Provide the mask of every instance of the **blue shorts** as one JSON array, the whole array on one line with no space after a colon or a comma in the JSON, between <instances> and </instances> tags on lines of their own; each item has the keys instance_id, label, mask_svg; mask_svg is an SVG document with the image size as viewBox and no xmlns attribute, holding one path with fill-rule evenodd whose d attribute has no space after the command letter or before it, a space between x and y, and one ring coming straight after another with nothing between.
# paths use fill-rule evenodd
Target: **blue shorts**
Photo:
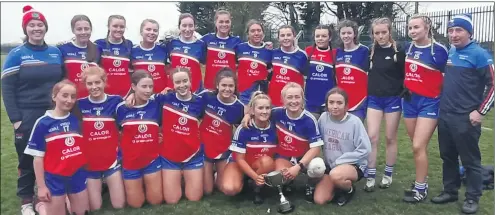
<instances>
[{"instance_id":1,"label":"blue shorts","mask_svg":"<svg viewBox=\"0 0 495 215\"><path fill-rule=\"evenodd\" d=\"M367 109L360 109L362 110L348 111L348 112L358 117L362 120L363 120L367 117L366 116Z\"/></svg>"},{"instance_id":2,"label":"blue shorts","mask_svg":"<svg viewBox=\"0 0 495 215\"><path fill-rule=\"evenodd\" d=\"M199 150L189 161L185 162L174 162L167 159L163 157L161 157L162 167L164 170L190 170L199 169L203 168L204 164L204 154L202 150Z\"/></svg>"},{"instance_id":3,"label":"blue shorts","mask_svg":"<svg viewBox=\"0 0 495 215\"><path fill-rule=\"evenodd\" d=\"M425 97L411 92L411 98L408 102L404 98L402 102L403 114L404 118L414 118L421 117L425 118L438 119L439 113L439 104L440 98L431 98Z\"/></svg>"},{"instance_id":4,"label":"blue shorts","mask_svg":"<svg viewBox=\"0 0 495 215\"><path fill-rule=\"evenodd\" d=\"M147 174L151 174L161 170L161 166L162 166L160 158L159 157L153 161L147 166L139 170L127 170L124 168L122 168L123 175L123 179L126 180L132 180L141 178L145 175Z\"/></svg>"},{"instance_id":5,"label":"blue shorts","mask_svg":"<svg viewBox=\"0 0 495 215\"><path fill-rule=\"evenodd\" d=\"M65 194L75 194L85 190L87 186L87 171L82 168L77 171L70 177L57 175L45 172L45 183L52 196L61 196Z\"/></svg>"},{"instance_id":6,"label":"blue shorts","mask_svg":"<svg viewBox=\"0 0 495 215\"><path fill-rule=\"evenodd\" d=\"M121 165L119 164L115 165L117 166L111 168L107 170L101 171L91 171L87 170L87 177L90 179L99 179L106 178L110 176L116 172L117 172L121 169Z\"/></svg>"},{"instance_id":7,"label":"blue shorts","mask_svg":"<svg viewBox=\"0 0 495 215\"><path fill-rule=\"evenodd\" d=\"M385 113L390 113L397 112L402 110L402 102L400 97L398 96L384 97L380 97L368 95L368 108L369 108L382 111Z\"/></svg>"},{"instance_id":8,"label":"blue shorts","mask_svg":"<svg viewBox=\"0 0 495 215\"><path fill-rule=\"evenodd\" d=\"M308 111L312 113L322 114L322 113L326 111L325 106L317 105L307 105L306 104L305 109Z\"/></svg>"}]
</instances>

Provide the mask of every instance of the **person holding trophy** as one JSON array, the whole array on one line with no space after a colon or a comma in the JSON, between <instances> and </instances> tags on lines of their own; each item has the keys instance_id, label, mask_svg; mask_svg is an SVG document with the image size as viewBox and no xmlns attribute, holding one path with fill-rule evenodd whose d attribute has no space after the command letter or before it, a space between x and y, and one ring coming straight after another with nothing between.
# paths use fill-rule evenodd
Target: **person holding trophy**
<instances>
[{"instance_id":1,"label":"person holding trophy","mask_svg":"<svg viewBox=\"0 0 495 215\"><path fill-rule=\"evenodd\" d=\"M260 193L260 189L265 183L264 175L275 169L275 164L273 159L277 143L275 125L270 121L271 109L271 99L260 91L255 91L248 106L251 119L248 127L239 126L235 132L230 149L233 153L229 158L228 163L222 175L221 186L221 191L228 196L233 196L238 194L242 190L245 176L249 177L254 181L256 185L254 189L254 198L253 202L256 204L262 204L264 200Z\"/></svg>"},{"instance_id":2,"label":"person holding trophy","mask_svg":"<svg viewBox=\"0 0 495 215\"><path fill-rule=\"evenodd\" d=\"M360 119L356 116L348 113L348 96L346 92L339 88L332 88L326 95L326 110L321 116L318 121L318 125L324 142L323 148L324 152L324 161L326 168L322 176L315 189L314 196L314 202L317 204L324 204L334 199L339 206L343 206L348 202L355 192L354 183L358 181L364 176L363 171L367 165L367 160L368 156L371 151L371 143L364 126Z\"/></svg>"}]
</instances>

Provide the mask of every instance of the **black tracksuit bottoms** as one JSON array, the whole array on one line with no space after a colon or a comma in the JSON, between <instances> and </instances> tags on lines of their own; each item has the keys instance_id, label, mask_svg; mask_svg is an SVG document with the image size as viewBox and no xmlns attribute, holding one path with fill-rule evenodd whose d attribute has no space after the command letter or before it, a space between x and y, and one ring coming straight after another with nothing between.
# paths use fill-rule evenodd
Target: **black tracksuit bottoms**
<instances>
[{"instance_id":1,"label":"black tracksuit bottoms","mask_svg":"<svg viewBox=\"0 0 495 215\"><path fill-rule=\"evenodd\" d=\"M441 110L438 122L438 136L440 155L443 161L443 179L444 191L457 196L461 183L458 158L460 158L465 170L467 182L465 197L478 202L482 192L482 176L481 155L478 143L481 133L481 125L473 126L470 121L469 114L458 114L445 112Z\"/></svg>"}]
</instances>

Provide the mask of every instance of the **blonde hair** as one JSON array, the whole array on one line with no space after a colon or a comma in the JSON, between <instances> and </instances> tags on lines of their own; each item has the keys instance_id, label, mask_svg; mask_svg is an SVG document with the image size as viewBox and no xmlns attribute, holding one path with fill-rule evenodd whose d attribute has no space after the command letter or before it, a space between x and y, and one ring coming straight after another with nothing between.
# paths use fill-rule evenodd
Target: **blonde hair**
<instances>
[{"instance_id":1,"label":"blonde hair","mask_svg":"<svg viewBox=\"0 0 495 215\"><path fill-rule=\"evenodd\" d=\"M96 75L100 77L102 81L106 83L107 81L107 74L105 71L105 70L98 66L92 66L88 67L82 71L82 82L85 83L88 76L92 75Z\"/></svg>"},{"instance_id":2,"label":"blonde hair","mask_svg":"<svg viewBox=\"0 0 495 215\"><path fill-rule=\"evenodd\" d=\"M231 18L231 13L228 11L223 9L219 9L221 10L216 11L214 17L215 28L215 32L219 31L218 30L216 27L216 23L218 19L219 16L222 15L228 15L230 20L232 17Z\"/></svg>"},{"instance_id":3,"label":"blonde hair","mask_svg":"<svg viewBox=\"0 0 495 215\"><path fill-rule=\"evenodd\" d=\"M156 24L158 29L160 28L159 24L156 20L152 19L147 19L143 20L140 26L140 32L142 32L144 27L146 24L146 23L150 22L148 23Z\"/></svg>"},{"instance_id":4,"label":"blonde hair","mask_svg":"<svg viewBox=\"0 0 495 215\"><path fill-rule=\"evenodd\" d=\"M428 38L431 39L431 53L433 57L434 55L434 43L436 42L433 35L433 25L431 18L425 15L419 14L413 14L409 20L410 21L414 19L420 19L425 23L425 27L429 30L427 30L428 34ZM410 46L409 47L407 52L406 55L410 54L412 47L412 46L416 42L412 41Z\"/></svg>"},{"instance_id":5,"label":"blonde hair","mask_svg":"<svg viewBox=\"0 0 495 215\"><path fill-rule=\"evenodd\" d=\"M261 91L256 91L252 93L250 100L248 104L248 107L252 110L253 110L257 100L264 99L268 100L271 106L271 100L269 96L265 94Z\"/></svg>"},{"instance_id":6,"label":"blonde hair","mask_svg":"<svg viewBox=\"0 0 495 215\"><path fill-rule=\"evenodd\" d=\"M305 106L305 99L304 90L300 84L293 82L288 82L283 88L281 91L282 104L283 102L284 104L283 100L285 99L288 89L293 88L295 88L300 89L301 93L301 97L302 97L303 102L302 106L304 110Z\"/></svg>"},{"instance_id":7,"label":"blonde hair","mask_svg":"<svg viewBox=\"0 0 495 215\"><path fill-rule=\"evenodd\" d=\"M372 68L373 64L372 60L374 55L375 49L375 47L378 43L374 36L374 30L373 30L376 25L383 24L387 25L387 28L389 32L389 41L392 45L393 48L395 52L393 58L395 63L396 61L397 63L397 55L398 51L396 41L393 39L392 34L393 28L392 23L390 19L385 17L381 17L383 18L377 18L373 20L371 26L371 30L370 32L373 39L373 43L371 48L370 61L370 69Z\"/></svg>"}]
</instances>

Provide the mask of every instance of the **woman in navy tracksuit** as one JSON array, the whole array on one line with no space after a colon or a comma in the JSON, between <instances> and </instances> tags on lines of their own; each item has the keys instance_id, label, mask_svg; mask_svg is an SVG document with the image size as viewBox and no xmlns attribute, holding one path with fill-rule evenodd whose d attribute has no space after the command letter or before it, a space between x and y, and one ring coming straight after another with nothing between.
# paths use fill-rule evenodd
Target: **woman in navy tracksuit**
<instances>
[{"instance_id":1,"label":"woman in navy tracksuit","mask_svg":"<svg viewBox=\"0 0 495 215\"><path fill-rule=\"evenodd\" d=\"M35 121L44 114L46 110L50 108L51 102L51 91L54 85L63 78L62 59L61 52L55 47L47 45L44 40L45 35L48 29L47 23L45 17L39 12L34 10L29 6L24 6L23 13L22 28L26 36L25 43L11 50L7 56L1 74L1 87L4 104L9 118L14 127L15 139L15 144L19 162L18 166L19 174L17 188L17 195L22 199L21 213L24 215L34 215L33 202L35 178L33 167L33 157L23 153Z\"/></svg>"}]
</instances>

